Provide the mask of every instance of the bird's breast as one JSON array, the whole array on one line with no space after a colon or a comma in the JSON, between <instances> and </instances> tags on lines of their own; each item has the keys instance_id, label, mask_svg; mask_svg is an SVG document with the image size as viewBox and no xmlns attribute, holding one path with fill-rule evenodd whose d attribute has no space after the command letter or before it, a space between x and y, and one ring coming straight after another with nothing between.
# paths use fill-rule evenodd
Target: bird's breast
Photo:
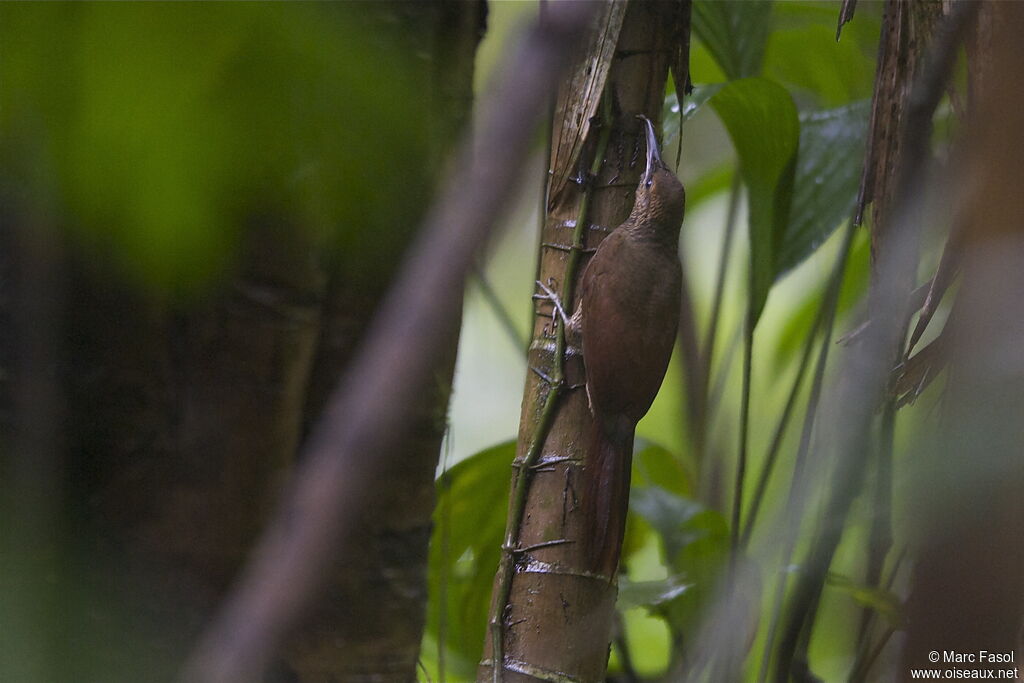
<instances>
[{"instance_id":1,"label":"bird's breast","mask_svg":"<svg viewBox=\"0 0 1024 683\"><path fill-rule=\"evenodd\" d=\"M681 273L676 253L621 236L619 229L607 238L590 263L584 276L582 341L588 388L595 410L608 415L625 415L636 422L647 412L662 382L672 351L678 325Z\"/></svg>"}]
</instances>

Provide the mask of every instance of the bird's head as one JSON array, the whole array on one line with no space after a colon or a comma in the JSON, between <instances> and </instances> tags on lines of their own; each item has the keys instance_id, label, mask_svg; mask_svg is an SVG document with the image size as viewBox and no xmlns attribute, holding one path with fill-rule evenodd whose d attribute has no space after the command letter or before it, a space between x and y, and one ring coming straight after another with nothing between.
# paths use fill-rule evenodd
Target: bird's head
<instances>
[{"instance_id":1,"label":"bird's head","mask_svg":"<svg viewBox=\"0 0 1024 683\"><path fill-rule=\"evenodd\" d=\"M658 144L653 124L646 116L637 115L645 124L646 140L646 166L637 188L633 213L635 217L651 220L662 220L675 223L676 228L682 222L685 204L685 191L680 181L663 161L658 148ZM639 210L642 216L636 216Z\"/></svg>"}]
</instances>

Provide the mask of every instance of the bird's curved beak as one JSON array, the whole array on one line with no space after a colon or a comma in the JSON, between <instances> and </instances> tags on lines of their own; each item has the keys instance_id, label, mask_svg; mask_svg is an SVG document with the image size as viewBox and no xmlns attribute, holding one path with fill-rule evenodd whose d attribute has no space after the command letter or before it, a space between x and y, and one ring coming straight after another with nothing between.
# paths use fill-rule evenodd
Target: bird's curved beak
<instances>
[{"instance_id":1,"label":"bird's curved beak","mask_svg":"<svg viewBox=\"0 0 1024 683\"><path fill-rule=\"evenodd\" d=\"M654 172L657 168L664 168L664 164L660 155L654 127L651 121L644 115L638 113L637 118L642 119L645 124L646 130L646 166L641 181L644 185L650 185Z\"/></svg>"}]
</instances>

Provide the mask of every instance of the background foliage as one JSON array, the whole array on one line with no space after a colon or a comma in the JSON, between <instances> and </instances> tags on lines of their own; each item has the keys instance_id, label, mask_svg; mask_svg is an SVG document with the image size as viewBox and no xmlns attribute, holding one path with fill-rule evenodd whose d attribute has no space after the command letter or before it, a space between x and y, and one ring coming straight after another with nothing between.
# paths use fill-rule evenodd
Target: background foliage
<instances>
[{"instance_id":1,"label":"background foliage","mask_svg":"<svg viewBox=\"0 0 1024 683\"><path fill-rule=\"evenodd\" d=\"M707 454L694 453L684 410L683 371L675 358L655 405L639 426L626 546L627 568L618 599L625 618L625 637L637 674L653 676L667 671L671 639L696 629L725 565L731 531L723 505L697 502L709 479L721 502L728 473L701 468L701 462L734 457L739 416L739 334L747 315L756 323L751 435L752 471L757 474L811 328L841 241L834 232L848 221L859 185L880 22L879 7L868 2L836 43L834 4L807 2L699 2L695 3L691 68L695 91L681 107L669 84L665 99L664 148L674 155L682 129L680 175L686 184L688 201L682 251L703 332L708 323L734 173L743 181L739 238L733 243L712 378L713 430ZM484 276L519 331L513 340L496 323L496 308L477 289L469 291L449 435L448 469L441 474L431 569L431 616L423 656L433 677L441 658L448 680L472 679L483 641L487 608L505 511L495 501L504 501L514 443L474 450L515 432L525 364L522 350L530 315L526 295L532 283L536 197L530 195L511 220L510 232L491 258ZM847 627L867 589L852 587L857 563L843 549L812 646L816 673L837 673L848 664L853 636ZM838 331L852 327L867 282L868 258L865 235L857 235L848 258L839 303ZM785 434L778 475L770 481L765 506L769 519L781 510L797 429ZM510 6L494 6L490 50L504 23L528 12L521 2ZM801 415L806 387L794 409ZM748 309L747 281L754 287ZM613 647L613 672L620 653ZM752 553L760 552L755 532Z\"/></svg>"},{"instance_id":2,"label":"background foliage","mask_svg":"<svg viewBox=\"0 0 1024 683\"><path fill-rule=\"evenodd\" d=\"M358 3L290 4L104 4L0 5L0 185L5 205L24 205L65 227L98 270L109 270L171 299L201 297L210 282L224 277L236 260L240 228L254 213L287 216L289 225L335 246L347 269L393 257L364 225L407 224L429 198L403 188L430 185L419 177L429 150L426 121L416 114L420 84L415 65L399 63L398 36L359 17ZM695 0L691 62L695 93L681 102L669 84L665 97L664 138L689 194L682 252L702 333L709 327L734 178L740 182L737 238L732 242L711 376L707 447L697 453L686 414L683 367L676 357L652 411L639 426L620 600L626 644L638 674L655 677L670 668L671 643L700 626L729 552L728 463L736 451L740 408L740 347L744 325L754 326L750 482L761 469L815 319L857 193L880 27L880 6L863 0L839 42L835 41L836 3ZM468 295L430 556L430 615L421 659L429 679L470 680L476 671L501 539L523 380L534 271L539 183L531 183ZM893 594L858 584L869 511L857 507L831 573L809 650L814 671L836 681L850 663L860 607L869 607L894 625L903 618ZM489 30L478 59L478 89L484 89L495 61L514 41L518 22L537 13L535 2L492 2ZM857 233L845 262L836 328L841 334L859 324L869 271L867 237ZM761 518L776 519L786 500L798 429L781 432L781 459L768 486ZM898 442L927 427L935 394L932 389L901 420ZM755 529L748 552L755 558L771 550ZM0 616L0 630L28 639L34 635ZM103 670L103 654L91 652L75 665ZM546 151L539 135L533 177L541 179ZM801 414L808 390L797 386L794 414ZM621 648L615 647L611 670L621 671ZM756 661L765 633L752 634ZM760 602L766 615L771 608L767 587Z\"/></svg>"}]
</instances>

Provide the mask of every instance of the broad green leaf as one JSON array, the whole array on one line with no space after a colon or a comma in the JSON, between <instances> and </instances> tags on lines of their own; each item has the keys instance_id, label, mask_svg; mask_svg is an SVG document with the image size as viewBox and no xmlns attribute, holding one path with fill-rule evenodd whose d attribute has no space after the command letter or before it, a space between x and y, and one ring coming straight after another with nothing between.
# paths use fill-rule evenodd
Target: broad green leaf
<instances>
[{"instance_id":1,"label":"broad green leaf","mask_svg":"<svg viewBox=\"0 0 1024 683\"><path fill-rule=\"evenodd\" d=\"M696 0L693 5L692 19L694 32L730 80L754 76L760 73L771 21L772 5L771 0Z\"/></svg>"},{"instance_id":2,"label":"broad green leaf","mask_svg":"<svg viewBox=\"0 0 1024 683\"><path fill-rule=\"evenodd\" d=\"M769 291L779 271L779 255L789 218L799 143L800 125L796 108L788 92L775 82L761 78L748 78L727 83L709 100L731 137L739 159L740 170L748 193L749 236L751 264L748 309L748 327L753 329L763 309Z\"/></svg>"},{"instance_id":3,"label":"broad green leaf","mask_svg":"<svg viewBox=\"0 0 1024 683\"><path fill-rule=\"evenodd\" d=\"M820 246L837 227L850 217L858 192L870 104L867 100L838 108L801 114L799 152L790 216L777 256L776 277L797 265Z\"/></svg>"},{"instance_id":4,"label":"broad green leaf","mask_svg":"<svg viewBox=\"0 0 1024 683\"><path fill-rule=\"evenodd\" d=\"M437 479L438 499L434 517L434 529L430 545L428 630L436 638L443 631L446 642L441 645L449 649L449 663L455 675L472 676L481 653L493 580L500 558L500 550L505 524L512 463L516 446L515 441L509 441L477 453L458 464Z\"/></svg>"},{"instance_id":5,"label":"broad green leaf","mask_svg":"<svg viewBox=\"0 0 1024 683\"><path fill-rule=\"evenodd\" d=\"M867 54L852 40L834 41L834 23L830 26L813 25L797 28L774 30L769 40L764 67L765 75L798 90L817 106L832 107L871 97L875 65L874 54ZM820 58L808 58L808 54L820 55Z\"/></svg>"},{"instance_id":6,"label":"broad green leaf","mask_svg":"<svg viewBox=\"0 0 1024 683\"><path fill-rule=\"evenodd\" d=\"M817 108L835 107L872 96L880 28L881 3L867 3L858 8L856 20L844 26L841 40L837 42L835 37L837 12L835 5L784 2L776 5L773 12L773 26L764 57L764 74L791 88L795 97Z\"/></svg>"}]
</instances>

